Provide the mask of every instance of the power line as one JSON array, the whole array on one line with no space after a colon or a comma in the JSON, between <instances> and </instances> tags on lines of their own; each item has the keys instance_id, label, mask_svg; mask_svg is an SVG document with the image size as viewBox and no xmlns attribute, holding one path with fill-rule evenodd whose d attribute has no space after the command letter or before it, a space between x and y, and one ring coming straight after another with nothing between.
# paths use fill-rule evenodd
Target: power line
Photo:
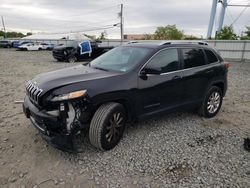
<instances>
[{"instance_id":1,"label":"power line","mask_svg":"<svg viewBox=\"0 0 250 188\"><path fill-rule=\"evenodd\" d=\"M53 32L49 33L42 33L45 34L49 34L47 35L54 34L61 34L74 33L78 33L90 31L94 31L106 29L110 29L116 27L116 24L112 24L114 25L108 25L100 27L95 27L87 29L74 31L62 32L57 32L51 33Z\"/></svg>"},{"instance_id":2,"label":"power line","mask_svg":"<svg viewBox=\"0 0 250 188\"><path fill-rule=\"evenodd\" d=\"M83 16L90 15L94 13L101 12L106 10L110 10L110 8L118 7L120 5L114 5L112 6L107 7L100 9L96 10L87 12L83 12L83 14L80 14L68 16L67 17L71 18L69 17L74 17Z\"/></svg>"},{"instance_id":3,"label":"power line","mask_svg":"<svg viewBox=\"0 0 250 188\"><path fill-rule=\"evenodd\" d=\"M247 6L245 4L245 7L240 13L238 16L239 17L235 17L237 18L229 25L231 26L239 19L246 10L250 5L250 1Z\"/></svg>"}]
</instances>

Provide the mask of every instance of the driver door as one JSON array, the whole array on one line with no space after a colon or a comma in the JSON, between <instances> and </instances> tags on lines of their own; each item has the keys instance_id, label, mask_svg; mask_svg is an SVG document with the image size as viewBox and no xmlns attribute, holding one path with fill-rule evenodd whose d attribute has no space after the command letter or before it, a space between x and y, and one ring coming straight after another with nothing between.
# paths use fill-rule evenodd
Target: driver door
<instances>
[{"instance_id":1,"label":"driver door","mask_svg":"<svg viewBox=\"0 0 250 188\"><path fill-rule=\"evenodd\" d=\"M159 112L165 111L169 109L173 108L181 104L182 84L182 74L180 70L180 62L179 58L180 54L178 49L174 48L169 49L164 49L155 54L144 66L141 70L140 75L138 79L138 101L140 101L140 112L139 116L145 116Z\"/></svg>"}]
</instances>

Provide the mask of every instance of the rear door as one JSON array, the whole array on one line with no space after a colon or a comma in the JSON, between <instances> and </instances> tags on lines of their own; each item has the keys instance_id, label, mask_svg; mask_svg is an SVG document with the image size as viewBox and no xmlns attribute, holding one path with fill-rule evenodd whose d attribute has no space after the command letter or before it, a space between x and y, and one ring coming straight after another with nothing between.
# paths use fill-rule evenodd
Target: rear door
<instances>
[{"instance_id":1,"label":"rear door","mask_svg":"<svg viewBox=\"0 0 250 188\"><path fill-rule=\"evenodd\" d=\"M192 48L183 48L181 49L182 53L182 66L181 64L182 69L183 89L183 95L182 97L183 103L189 103L201 101L209 83L209 79L212 75L213 74L213 70L211 69L207 63L204 52L202 48L194 48L190 47Z\"/></svg>"},{"instance_id":2,"label":"rear door","mask_svg":"<svg viewBox=\"0 0 250 188\"><path fill-rule=\"evenodd\" d=\"M176 106L180 104L180 100L182 92L181 79L182 75L180 70L179 51L177 48L171 48L169 49L165 49L160 51L153 56L144 67L141 71L152 72L151 74L146 74L146 79L138 78L138 101L140 101L140 113L145 115L166 110Z\"/></svg>"}]
</instances>

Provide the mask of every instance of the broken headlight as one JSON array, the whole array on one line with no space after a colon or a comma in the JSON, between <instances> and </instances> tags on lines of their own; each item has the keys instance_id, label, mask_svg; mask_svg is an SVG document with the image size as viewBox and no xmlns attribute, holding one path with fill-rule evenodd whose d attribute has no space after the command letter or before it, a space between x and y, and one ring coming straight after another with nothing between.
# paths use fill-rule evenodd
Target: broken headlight
<instances>
[{"instance_id":1,"label":"broken headlight","mask_svg":"<svg viewBox=\"0 0 250 188\"><path fill-rule=\"evenodd\" d=\"M78 91L72 92L65 94L55 96L50 100L53 102L68 100L77 98L85 96L87 92L87 90L80 90Z\"/></svg>"}]
</instances>

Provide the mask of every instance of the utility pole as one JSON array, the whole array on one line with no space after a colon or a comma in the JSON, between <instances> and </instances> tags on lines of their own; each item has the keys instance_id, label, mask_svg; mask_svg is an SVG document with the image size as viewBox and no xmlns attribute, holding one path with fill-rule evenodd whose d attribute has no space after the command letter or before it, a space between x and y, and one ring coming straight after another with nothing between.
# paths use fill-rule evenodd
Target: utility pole
<instances>
[{"instance_id":1,"label":"utility pole","mask_svg":"<svg viewBox=\"0 0 250 188\"><path fill-rule=\"evenodd\" d=\"M227 0L222 0L218 2L221 2L222 5L219 19L219 23L218 27L217 32L220 32L222 28L224 20L225 14L226 9L228 5Z\"/></svg>"},{"instance_id":2,"label":"utility pole","mask_svg":"<svg viewBox=\"0 0 250 188\"><path fill-rule=\"evenodd\" d=\"M216 13L217 4L217 0L213 0L212 6L211 10L209 23L208 28L207 35L207 39L211 38L212 33L213 29L214 22Z\"/></svg>"},{"instance_id":3,"label":"utility pole","mask_svg":"<svg viewBox=\"0 0 250 188\"><path fill-rule=\"evenodd\" d=\"M6 38L6 31L4 21L3 16L1 16L2 20L2 23L4 31L4 38Z\"/></svg>"},{"instance_id":4,"label":"utility pole","mask_svg":"<svg viewBox=\"0 0 250 188\"><path fill-rule=\"evenodd\" d=\"M121 44L123 41L124 37L124 33L123 28L124 30L123 19L123 4L121 4L121 8L120 17L120 25L121 39Z\"/></svg>"}]
</instances>

